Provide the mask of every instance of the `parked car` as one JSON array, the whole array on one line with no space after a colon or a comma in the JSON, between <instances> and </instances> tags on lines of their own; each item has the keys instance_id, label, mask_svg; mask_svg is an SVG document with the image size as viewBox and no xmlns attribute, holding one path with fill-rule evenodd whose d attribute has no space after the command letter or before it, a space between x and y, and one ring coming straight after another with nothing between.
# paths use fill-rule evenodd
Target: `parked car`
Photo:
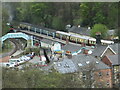
<instances>
[{"instance_id":1,"label":"parked car","mask_svg":"<svg viewBox=\"0 0 120 90\"><path fill-rule=\"evenodd\" d=\"M10 64L9 68L14 67L15 67L19 64L16 64L16 62L9 62Z\"/></svg>"},{"instance_id":2,"label":"parked car","mask_svg":"<svg viewBox=\"0 0 120 90\"><path fill-rule=\"evenodd\" d=\"M26 56L23 56L19 58L23 60L26 61L27 61L31 59L31 58Z\"/></svg>"},{"instance_id":3,"label":"parked car","mask_svg":"<svg viewBox=\"0 0 120 90\"><path fill-rule=\"evenodd\" d=\"M0 64L2 67L6 67L9 68L17 66L16 65L16 63L14 62L5 62L4 64L4 62Z\"/></svg>"},{"instance_id":4,"label":"parked car","mask_svg":"<svg viewBox=\"0 0 120 90\"><path fill-rule=\"evenodd\" d=\"M32 59L35 55L35 53L33 51L31 54L27 54L26 56L31 58Z\"/></svg>"},{"instance_id":5,"label":"parked car","mask_svg":"<svg viewBox=\"0 0 120 90\"><path fill-rule=\"evenodd\" d=\"M15 62L16 64L17 65L18 65L25 62L26 61L19 59L21 58L16 58L12 59L9 59L9 61L10 63Z\"/></svg>"}]
</instances>

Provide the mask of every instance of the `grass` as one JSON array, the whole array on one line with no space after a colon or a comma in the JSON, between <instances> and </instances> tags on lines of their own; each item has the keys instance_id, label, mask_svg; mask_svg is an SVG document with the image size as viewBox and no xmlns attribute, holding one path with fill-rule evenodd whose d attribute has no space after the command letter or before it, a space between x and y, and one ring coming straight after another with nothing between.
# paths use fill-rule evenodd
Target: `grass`
<instances>
[{"instance_id":1,"label":"grass","mask_svg":"<svg viewBox=\"0 0 120 90\"><path fill-rule=\"evenodd\" d=\"M7 40L5 41L4 41L3 45L4 47L0 49L0 54L10 52L13 48L13 47L12 43Z\"/></svg>"}]
</instances>

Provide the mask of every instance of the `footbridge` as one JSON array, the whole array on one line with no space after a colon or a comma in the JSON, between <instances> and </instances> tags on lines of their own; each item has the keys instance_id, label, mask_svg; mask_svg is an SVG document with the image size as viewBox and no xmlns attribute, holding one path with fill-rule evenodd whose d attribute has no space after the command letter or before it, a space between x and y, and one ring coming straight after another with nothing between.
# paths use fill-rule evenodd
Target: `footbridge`
<instances>
[{"instance_id":1,"label":"footbridge","mask_svg":"<svg viewBox=\"0 0 120 90\"><path fill-rule=\"evenodd\" d=\"M22 38L26 40L27 40L27 47L32 47L33 45L33 36L30 36L24 33L20 33L22 32L18 33L8 33L5 35L1 37L0 38L0 44L2 48L3 43L6 39L13 38Z\"/></svg>"}]
</instances>

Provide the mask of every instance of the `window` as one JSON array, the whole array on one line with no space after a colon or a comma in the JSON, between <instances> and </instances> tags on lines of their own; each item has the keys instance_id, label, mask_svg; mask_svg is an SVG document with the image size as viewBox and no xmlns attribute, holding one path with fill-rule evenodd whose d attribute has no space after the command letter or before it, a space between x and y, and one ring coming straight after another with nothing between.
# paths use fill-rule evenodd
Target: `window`
<instances>
[{"instance_id":1,"label":"window","mask_svg":"<svg viewBox=\"0 0 120 90\"><path fill-rule=\"evenodd\" d=\"M68 64L66 63L64 66L64 68L70 68Z\"/></svg>"},{"instance_id":2,"label":"window","mask_svg":"<svg viewBox=\"0 0 120 90\"><path fill-rule=\"evenodd\" d=\"M100 83L97 85L102 86L102 84Z\"/></svg>"},{"instance_id":3,"label":"window","mask_svg":"<svg viewBox=\"0 0 120 90\"><path fill-rule=\"evenodd\" d=\"M107 86L109 86L109 82L107 82Z\"/></svg>"},{"instance_id":4,"label":"window","mask_svg":"<svg viewBox=\"0 0 120 90\"><path fill-rule=\"evenodd\" d=\"M91 61L86 61L86 64L89 64L90 62Z\"/></svg>"},{"instance_id":5,"label":"window","mask_svg":"<svg viewBox=\"0 0 120 90\"><path fill-rule=\"evenodd\" d=\"M94 76L93 78L94 74L92 72L91 75L91 79L94 79Z\"/></svg>"},{"instance_id":6,"label":"window","mask_svg":"<svg viewBox=\"0 0 120 90\"><path fill-rule=\"evenodd\" d=\"M86 74L85 76L84 72L82 76L85 81L86 79Z\"/></svg>"},{"instance_id":7,"label":"window","mask_svg":"<svg viewBox=\"0 0 120 90\"><path fill-rule=\"evenodd\" d=\"M58 63L58 67L62 66L61 63Z\"/></svg>"},{"instance_id":8,"label":"window","mask_svg":"<svg viewBox=\"0 0 120 90\"><path fill-rule=\"evenodd\" d=\"M109 72L107 72L106 75L109 76Z\"/></svg>"},{"instance_id":9,"label":"window","mask_svg":"<svg viewBox=\"0 0 120 90\"><path fill-rule=\"evenodd\" d=\"M99 76L102 76L102 72L99 72Z\"/></svg>"},{"instance_id":10,"label":"window","mask_svg":"<svg viewBox=\"0 0 120 90\"><path fill-rule=\"evenodd\" d=\"M78 66L84 66L80 63L78 63Z\"/></svg>"}]
</instances>

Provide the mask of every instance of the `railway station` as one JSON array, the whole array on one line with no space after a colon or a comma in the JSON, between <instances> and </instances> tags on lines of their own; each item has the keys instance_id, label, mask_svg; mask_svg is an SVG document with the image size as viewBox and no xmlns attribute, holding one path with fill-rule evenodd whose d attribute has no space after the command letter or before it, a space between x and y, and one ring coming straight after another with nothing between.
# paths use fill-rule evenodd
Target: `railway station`
<instances>
[{"instance_id":1,"label":"railway station","mask_svg":"<svg viewBox=\"0 0 120 90\"><path fill-rule=\"evenodd\" d=\"M42 2L44 3L30 3L26 4L26 3L21 4L15 3L15 5L3 3L4 8L5 10L1 11L6 15L3 15L3 31L2 35L0 38L0 67L2 67L4 74L10 72L10 77L14 76L19 78L14 80L14 78L7 80L8 76L4 75L4 78L7 82L9 88L12 84L7 81L17 82L14 86L20 82L21 82L20 87L22 86L22 82L25 88L30 87L42 87L42 86L55 88L58 87L70 87L75 88L79 87L86 88L111 88L120 86L120 62L118 57L120 53L119 52L120 47L119 40L120 42L118 31L116 24L115 15L111 14L113 10L118 6L113 4L94 3L96 4L91 3L91 4L87 3L85 4L81 2L77 4L73 3L67 3L62 2L61 4L54 2L56 3ZM22 80L23 76L26 77ZM115 14L118 11L114 11ZM11 12L12 8L14 10ZM4 87L6 87L4 82Z\"/></svg>"}]
</instances>

